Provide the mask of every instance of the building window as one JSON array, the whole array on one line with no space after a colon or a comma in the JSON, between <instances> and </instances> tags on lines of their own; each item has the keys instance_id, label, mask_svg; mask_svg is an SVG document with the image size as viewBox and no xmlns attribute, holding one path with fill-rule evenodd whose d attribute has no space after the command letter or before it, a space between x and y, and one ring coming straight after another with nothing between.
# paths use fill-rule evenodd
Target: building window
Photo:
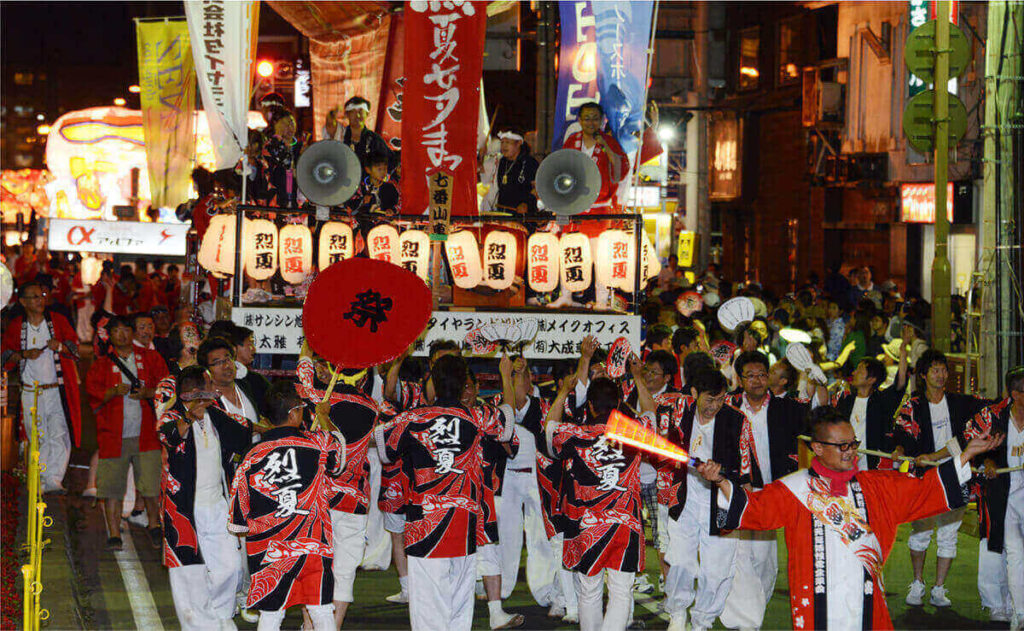
<instances>
[{"instance_id":1,"label":"building window","mask_svg":"<svg viewBox=\"0 0 1024 631\"><path fill-rule=\"evenodd\" d=\"M17 85L32 85L34 77L32 72L14 72L14 83Z\"/></svg>"},{"instance_id":2,"label":"building window","mask_svg":"<svg viewBox=\"0 0 1024 631\"><path fill-rule=\"evenodd\" d=\"M801 19L799 16L782 21L779 26L777 60L778 58L778 85L785 85L799 82L801 77L799 58L799 52Z\"/></svg>"},{"instance_id":3,"label":"building window","mask_svg":"<svg viewBox=\"0 0 1024 631\"><path fill-rule=\"evenodd\" d=\"M738 90L749 90L758 88L759 78L759 50L760 38L759 27L751 27L740 32Z\"/></svg>"}]
</instances>

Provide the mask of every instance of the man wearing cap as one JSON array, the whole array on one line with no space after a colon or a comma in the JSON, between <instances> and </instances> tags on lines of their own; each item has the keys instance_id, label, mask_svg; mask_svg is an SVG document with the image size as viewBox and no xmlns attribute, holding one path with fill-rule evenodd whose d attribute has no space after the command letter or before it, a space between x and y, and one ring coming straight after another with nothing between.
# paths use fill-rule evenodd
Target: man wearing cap
<instances>
[{"instance_id":1,"label":"man wearing cap","mask_svg":"<svg viewBox=\"0 0 1024 631\"><path fill-rule=\"evenodd\" d=\"M393 172L398 165L396 157L387 144L379 135L365 126L365 122L370 113L370 102L361 96L354 96L346 101L344 107L344 113L349 123L341 140L355 152L360 161L360 165L364 169L368 166L370 156L375 154L387 156L388 160L388 173Z\"/></svg>"},{"instance_id":2,"label":"man wearing cap","mask_svg":"<svg viewBox=\"0 0 1024 631\"><path fill-rule=\"evenodd\" d=\"M167 462L161 485L163 493L164 565L168 567L172 596L179 621L183 629L204 628L223 628L229 625L235 611L235 592L242 575L239 539L228 532L224 525L228 511L229 482L234 478L235 468L251 445L252 427L243 419L234 419L213 405L217 395L204 368L194 365L185 368L177 378L178 397L173 407L160 417L158 435L166 452Z\"/></svg>"},{"instance_id":3,"label":"man wearing cap","mask_svg":"<svg viewBox=\"0 0 1024 631\"><path fill-rule=\"evenodd\" d=\"M537 210L537 201L534 191L535 176L539 165L536 159L531 155L529 145L524 142L524 137L519 129L505 129L499 133L501 157L498 162L496 176L498 190L496 206L499 210L524 215L535 214Z\"/></svg>"}]
</instances>

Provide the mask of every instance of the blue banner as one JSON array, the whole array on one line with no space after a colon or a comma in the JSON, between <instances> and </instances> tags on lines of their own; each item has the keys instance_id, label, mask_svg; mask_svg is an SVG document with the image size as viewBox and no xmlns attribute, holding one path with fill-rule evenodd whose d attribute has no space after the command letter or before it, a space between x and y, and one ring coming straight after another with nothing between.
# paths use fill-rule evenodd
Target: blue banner
<instances>
[{"instance_id":1,"label":"blue banner","mask_svg":"<svg viewBox=\"0 0 1024 631\"><path fill-rule=\"evenodd\" d=\"M575 121L578 108L582 103L600 100L597 81L597 58L594 15L589 0L570 1L562 0L559 4L561 31L556 106L553 123L552 152L562 148L567 128Z\"/></svg>"},{"instance_id":2,"label":"blue banner","mask_svg":"<svg viewBox=\"0 0 1024 631\"><path fill-rule=\"evenodd\" d=\"M602 105L611 130L626 153L630 154L639 148L645 109L644 97L647 68L647 50L650 42L653 1L604 1L593 3L593 9L598 57L597 80Z\"/></svg>"}]
</instances>

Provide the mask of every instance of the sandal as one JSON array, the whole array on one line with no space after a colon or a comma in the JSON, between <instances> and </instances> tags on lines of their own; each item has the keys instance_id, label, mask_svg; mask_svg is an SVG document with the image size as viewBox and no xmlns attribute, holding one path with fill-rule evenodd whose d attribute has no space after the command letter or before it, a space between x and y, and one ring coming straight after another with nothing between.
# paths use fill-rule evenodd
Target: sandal
<instances>
[{"instance_id":1,"label":"sandal","mask_svg":"<svg viewBox=\"0 0 1024 631\"><path fill-rule=\"evenodd\" d=\"M119 537L108 537L106 544L107 549L113 551L121 551L123 546L123 540Z\"/></svg>"}]
</instances>

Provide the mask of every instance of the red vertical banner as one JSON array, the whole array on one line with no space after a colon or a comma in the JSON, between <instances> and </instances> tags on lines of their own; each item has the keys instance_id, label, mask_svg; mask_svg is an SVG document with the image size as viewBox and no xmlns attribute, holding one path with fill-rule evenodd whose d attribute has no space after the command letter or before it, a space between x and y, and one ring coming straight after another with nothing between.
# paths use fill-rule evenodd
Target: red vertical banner
<instances>
[{"instance_id":1,"label":"red vertical banner","mask_svg":"<svg viewBox=\"0 0 1024 631\"><path fill-rule=\"evenodd\" d=\"M405 27L405 12L391 14L387 48L384 65L375 131L386 141L393 151L401 151L401 136L403 93L405 83L403 50Z\"/></svg>"},{"instance_id":2,"label":"red vertical banner","mask_svg":"<svg viewBox=\"0 0 1024 631\"><path fill-rule=\"evenodd\" d=\"M405 81L402 108L402 185L403 207L413 213L425 213L429 207L428 178L441 169L452 173L454 180L451 206L453 215L477 215L476 178L476 152L482 66L486 25L486 2L412 2L406 5L404 64Z\"/></svg>"}]
</instances>

